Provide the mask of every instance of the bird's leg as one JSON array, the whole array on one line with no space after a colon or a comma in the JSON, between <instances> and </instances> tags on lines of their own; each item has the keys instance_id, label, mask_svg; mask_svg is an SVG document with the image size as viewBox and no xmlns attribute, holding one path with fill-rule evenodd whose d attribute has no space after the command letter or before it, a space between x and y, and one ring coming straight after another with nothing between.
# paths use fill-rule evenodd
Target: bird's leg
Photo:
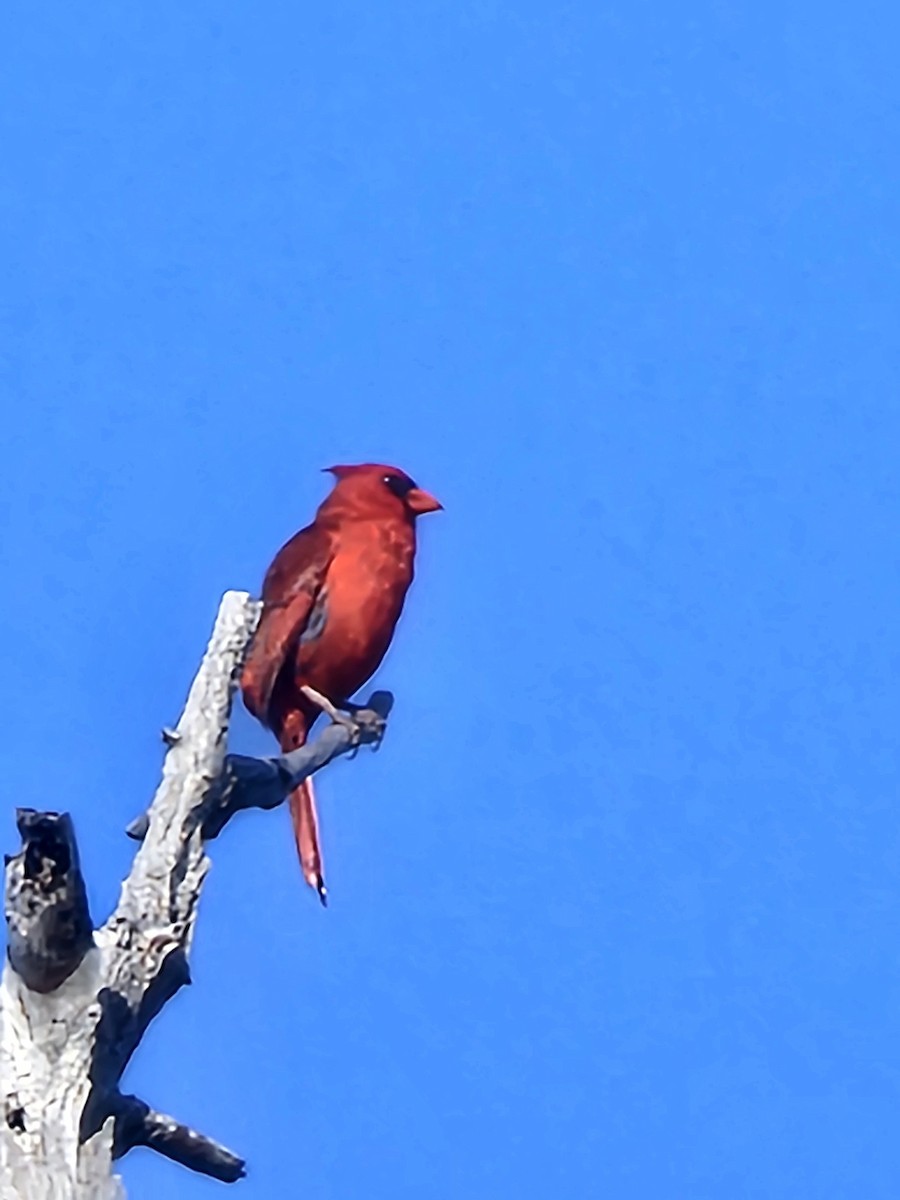
<instances>
[{"instance_id":1,"label":"bird's leg","mask_svg":"<svg viewBox=\"0 0 900 1200\"><path fill-rule=\"evenodd\" d=\"M335 723L345 725L354 729L358 726L353 717L342 711L327 697L308 685L302 685L300 690L309 700L323 711Z\"/></svg>"},{"instance_id":2,"label":"bird's leg","mask_svg":"<svg viewBox=\"0 0 900 1200\"><path fill-rule=\"evenodd\" d=\"M351 733L351 758L355 757L361 740L361 727L354 717L342 711L328 698L309 685L302 685L300 690L309 700L320 708L333 722L349 729Z\"/></svg>"},{"instance_id":3,"label":"bird's leg","mask_svg":"<svg viewBox=\"0 0 900 1200\"><path fill-rule=\"evenodd\" d=\"M353 732L354 753L360 743L372 744L376 750L383 737L387 719L393 700L389 693L375 692L366 705L358 705L344 700L339 707L315 689L308 685L302 685L300 689L307 698L324 712L336 723L349 727Z\"/></svg>"}]
</instances>

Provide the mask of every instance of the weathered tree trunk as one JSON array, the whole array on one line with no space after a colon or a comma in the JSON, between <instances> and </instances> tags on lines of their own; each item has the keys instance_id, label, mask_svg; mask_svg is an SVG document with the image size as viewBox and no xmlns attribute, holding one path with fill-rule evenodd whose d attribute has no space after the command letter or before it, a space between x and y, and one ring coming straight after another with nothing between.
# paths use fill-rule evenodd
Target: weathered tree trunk
<instances>
[{"instance_id":1,"label":"weathered tree trunk","mask_svg":"<svg viewBox=\"0 0 900 1200\"><path fill-rule=\"evenodd\" d=\"M300 780L362 742L378 743L391 702L388 693L376 693L366 706L301 750L264 760L225 755L232 698L243 656L258 619L259 606L242 592L224 596L213 633L177 728L164 734L168 746L162 780L148 813L128 830L142 841L113 915L97 930L91 924L72 823L68 815L20 810L17 821L23 848L6 863L7 960L0 989L0 1200L123 1200L125 1192L111 1164L135 1145L146 1145L201 1173L232 1183L244 1174L244 1162L223 1147L119 1090L126 1065L154 1016L189 978L188 959L201 889L209 864L204 844L220 832L233 812L249 807L274 808Z\"/></svg>"}]
</instances>

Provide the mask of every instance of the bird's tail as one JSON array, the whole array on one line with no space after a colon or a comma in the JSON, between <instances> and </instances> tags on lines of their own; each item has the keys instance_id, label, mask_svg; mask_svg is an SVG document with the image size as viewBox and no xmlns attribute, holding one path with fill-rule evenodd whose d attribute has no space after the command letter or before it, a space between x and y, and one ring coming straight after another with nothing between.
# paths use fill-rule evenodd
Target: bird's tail
<instances>
[{"instance_id":1,"label":"bird's tail","mask_svg":"<svg viewBox=\"0 0 900 1200\"><path fill-rule=\"evenodd\" d=\"M298 855L305 880L316 892L323 906L327 905L327 890L325 885L322 860L319 843L318 822L312 778L307 778L289 795L289 806ZM286 751L295 749L305 744L307 733L306 722L287 721L283 727L280 736L281 750Z\"/></svg>"}]
</instances>

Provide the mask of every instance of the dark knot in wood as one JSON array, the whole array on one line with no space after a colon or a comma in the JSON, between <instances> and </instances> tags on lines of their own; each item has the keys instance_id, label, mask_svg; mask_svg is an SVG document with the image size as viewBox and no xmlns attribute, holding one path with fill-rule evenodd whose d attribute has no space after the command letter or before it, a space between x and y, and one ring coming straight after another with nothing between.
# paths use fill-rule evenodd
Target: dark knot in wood
<instances>
[{"instance_id":1,"label":"dark knot in wood","mask_svg":"<svg viewBox=\"0 0 900 1200\"><path fill-rule=\"evenodd\" d=\"M93 932L71 819L67 814L18 809L17 826L23 843L18 854L7 859L5 905L8 934L8 954L12 967L31 990L44 993L55 990L76 970L93 943Z\"/></svg>"}]
</instances>

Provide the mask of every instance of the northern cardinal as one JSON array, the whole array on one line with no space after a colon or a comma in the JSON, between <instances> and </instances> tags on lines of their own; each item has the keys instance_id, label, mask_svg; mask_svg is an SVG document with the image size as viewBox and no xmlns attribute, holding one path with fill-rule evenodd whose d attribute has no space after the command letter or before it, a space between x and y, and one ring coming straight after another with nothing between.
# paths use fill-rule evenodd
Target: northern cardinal
<instances>
[{"instance_id":1,"label":"northern cardinal","mask_svg":"<svg viewBox=\"0 0 900 1200\"><path fill-rule=\"evenodd\" d=\"M268 570L262 587L263 612L243 669L241 685L246 708L274 732L285 752L303 745L320 710L300 689L306 684L338 705L359 689L378 668L390 644L414 571L417 517L443 507L399 468L370 463L327 468L338 481L318 510L314 522L294 535L280 550ZM323 905L327 903L313 790L310 779L290 794L289 804L300 863L307 883L315 889Z\"/></svg>"}]
</instances>

